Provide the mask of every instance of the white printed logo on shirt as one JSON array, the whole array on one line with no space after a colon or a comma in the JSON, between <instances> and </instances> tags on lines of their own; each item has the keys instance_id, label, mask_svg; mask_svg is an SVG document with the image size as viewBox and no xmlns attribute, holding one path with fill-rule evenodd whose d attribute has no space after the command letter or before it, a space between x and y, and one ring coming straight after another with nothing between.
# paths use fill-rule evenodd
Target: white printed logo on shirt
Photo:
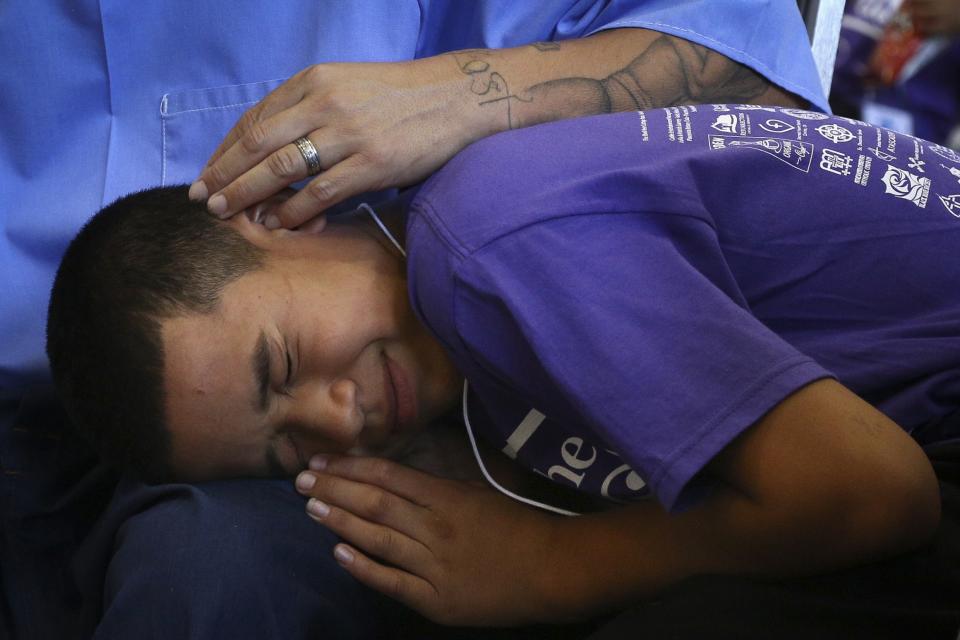
<instances>
[{"instance_id":1,"label":"white printed logo on shirt","mask_svg":"<svg viewBox=\"0 0 960 640\"><path fill-rule=\"evenodd\" d=\"M919 158L919 156L910 156L907 160L908 167L920 173L925 173L924 167L927 162Z\"/></svg>"},{"instance_id":2,"label":"white printed logo on shirt","mask_svg":"<svg viewBox=\"0 0 960 640\"><path fill-rule=\"evenodd\" d=\"M717 150L738 147L757 150L772 156L802 172L809 172L814 148L812 144L806 142L774 138L744 137L735 137L715 135L709 135L708 140L710 149Z\"/></svg>"},{"instance_id":3,"label":"white printed logo on shirt","mask_svg":"<svg viewBox=\"0 0 960 640\"><path fill-rule=\"evenodd\" d=\"M828 116L822 113L812 112L796 109L788 108L784 108L779 110L785 114L801 119L812 120L823 120L828 118Z\"/></svg>"},{"instance_id":4,"label":"white printed logo on shirt","mask_svg":"<svg viewBox=\"0 0 960 640\"><path fill-rule=\"evenodd\" d=\"M885 152L875 147L870 147L869 150L875 157L882 161L889 162L897 160L896 156Z\"/></svg>"},{"instance_id":5,"label":"white printed logo on shirt","mask_svg":"<svg viewBox=\"0 0 960 640\"><path fill-rule=\"evenodd\" d=\"M830 124L826 124L816 128L816 131L824 138L834 143L843 143L848 142L854 138L853 133L841 126L832 123Z\"/></svg>"},{"instance_id":6,"label":"white printed logo on shirt","mask_svg":"<svg viewBox=\"0 0 960 640\"><path fill-rule=\"evenodd\" d=\"M819 165L821 169L840 176L847 176L851 173L852 158L846 154L829 149L823 149L821 153L821 159Z\"/></svg>"},{"instance_id":7,"label":"white printed logo on shirt","mask_svg":"<svg viewBox=\"0 0 960 640\"><path fill-rule=\"evenodd\" d=\"M920 177L901 169L888 164L886 172L882 179L885 186L885 193L894 195L896 197L910 201L920 208L925 208L931 183L930 178Z\"/></svg>"},{"instance_id":8,"label":"white printed logo on shirt","mask_svg":"<svg viewBox=\"0 0 960 640\"><path fill-rule=\"evenodd\" d=\"M940 201L950 214L955 217L960 218L960 194L956 194L945 196L938 194Z\"/></svg>"},{"instance_id":9,"label":"white printed logo on shirt","mask_svg":"<svg viewBox=\"0 0 960 640\"><path fill-rule=\"evenodd\" d=\"M960 163L960 155L954 150L950 148L935 144L929 144L927 148L934 153L947 160L956 163Z\"/></svg>"},{"instance_id":10,"label":"white printed logo on shirt","mask_svg":"<svg viewBox=\"0 0 960 640\"><path fill-rule=\"evenodd\" d=\"M723 114L718 116L711 126L711 128L724 133L731 134L736 134L738 130L738 120L736 116L732 114Z\"/></svg>"},{"instance_id":11,"label":"white printed logo on shirt","mask_svg":"<svg viewBox=\"0 0 960 640\"><path fill-rule=\"evenodd\" d=\"M948 170L951 175L957 178L959 184L960 182L960 169L953 167L949 167L941 163L940 166L943 168Z\"/></svg>"},{"instance_id":12,"label":"white printed logo on shirt","mask_svg":"<svg viewBox=\"0 0 960 640\"><path fill-rule=\"evenodd\" d=\"M759 124L759 127L771 133L783 133L791 131L795 129L795 126L779 119L769 119Z\"/></svg>"},{"instance_id":13,"label":"white printed logo on shirt","mask_svg":"<svg viewBox=\"0 0 960 640\"><path fill-rule=\"evenodd\" d=\"M776 108L757 105L747 104L740 104L742 105L735 106L734 109L742 111L766 111L776 113L777 109Z\"/></svg>"}]
</instances>

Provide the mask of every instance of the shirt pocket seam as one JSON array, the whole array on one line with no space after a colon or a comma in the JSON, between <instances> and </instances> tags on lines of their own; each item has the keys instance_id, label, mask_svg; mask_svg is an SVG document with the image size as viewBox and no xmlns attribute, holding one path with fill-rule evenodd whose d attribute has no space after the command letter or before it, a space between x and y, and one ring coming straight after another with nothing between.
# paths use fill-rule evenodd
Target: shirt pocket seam
<instances>
[{"instance_id":1,"label":"shirt pocket seam","mask_svg":"<svg viewBox=\"0 0 960 640\"><path fill-rule=\"evenodd\" d=\"M183 91L165 92L161 98L159 108L161 127L161 166L160 185L166 187L168 179L169 137L167 127L168 123L177 117L192 114L243 109L258 103L274 89L285 81L282 77L269 80L201 88ZM191 96L183 106L188 108L175 108L171 112L171 105L180 105L185 96ZM230 93L234 93L232 101L227 97ZM229 103L222 104L225 98ZM201 104L205 100L209 104ZM248 100L242 99L248 97L252 98Z\"/></svg>"},{"instance_id":2,"label":"shirt pocket seam","mask_svg":"<svg viewBox=\"0 0 960 640\"><path fill-rule=\"evenodd\" d=\"M160 182L161 186L166 186L167 168L167 121L177 115L200 112L232 109L255 104L259 101L250 101L237 103L226 105L216 106L178 111L168 115L165 109L166 105L165 102L168 94L164 94L161 109L161 151L162 155L161 172L161 178Z\"/></svg>"}]
</instances>

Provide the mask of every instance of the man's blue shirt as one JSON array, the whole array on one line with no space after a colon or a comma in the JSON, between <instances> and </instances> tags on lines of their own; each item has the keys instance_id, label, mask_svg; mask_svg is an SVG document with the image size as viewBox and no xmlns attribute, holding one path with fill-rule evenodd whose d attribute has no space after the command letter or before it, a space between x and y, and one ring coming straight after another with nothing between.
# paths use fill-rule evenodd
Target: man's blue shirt
<instances>
[{"instance_id":1,"label":"man's blue shirt","mask_svg":"<svg viewBox=\"0 0 960 640\"><path fill-rule=\"evenodd\" d=\"M311 64L327 61L395 61L428 56L459 48L516 46L536 41L574 38L615 27L644 27L674 34L703 44L744 63L825 110L802 23L793 3L780 0L742 0L718 3L705 0L634 0L630 1L564 0L532 3L492 0L465 3L452 0L375 0L331 3L300 0L280 3L171 0L132 3L113 0L50 0L4 4L0 13L0 151L0 263L3 276L0 315L0 393L47 379L43 344L48 292L62 252L80 227L97 209L126 193L151 186L192 181L211 152L240 115L288 77Z\"/></svg>"}]
</instances>

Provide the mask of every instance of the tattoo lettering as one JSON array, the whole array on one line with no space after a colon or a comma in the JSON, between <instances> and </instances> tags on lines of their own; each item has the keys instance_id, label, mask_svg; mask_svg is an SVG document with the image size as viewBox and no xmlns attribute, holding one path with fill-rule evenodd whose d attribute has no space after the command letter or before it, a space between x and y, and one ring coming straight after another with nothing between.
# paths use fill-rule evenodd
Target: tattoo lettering
<instances>
[{"instance_id":1,"label":"tattoo lettering","mask_svg":"<svg viewBox=\"0 0 960 640\"><path fill-rule=\"evenodd\" d=\"M506 104L508 128L513 128L513 105L514 101L530 102L532 98L523 98L511 92L505 78L497 71L493 69L489 59L491 55L489 51L484 49L455 51L452 55L460 71L471 78L470 91L474 94L482 98L478 104L482 107L502 103Z\"/></svg>"},{"instance_id":2,"label":"tattoo lettering","mask_svg":"<svg viewBox=\"0 0 960 640\"><path fill-rule=\"evenodd\" d=\"M641 110L686 104L725 103L758 103L802 107L796 100L767 81L763 76L709 48L667 34L659 34L625 66L603 78L573 77L553 79L513 92L504 77L493 66L494 55L487 49L464 50L452 54L461 72L471 78L470 91L481 98L479 106L506 104L507 127L511 129L559 119L629 110ZM542 42L531 45L540 52L560 49L560 43Z\"/></svg>"}]
</instances>

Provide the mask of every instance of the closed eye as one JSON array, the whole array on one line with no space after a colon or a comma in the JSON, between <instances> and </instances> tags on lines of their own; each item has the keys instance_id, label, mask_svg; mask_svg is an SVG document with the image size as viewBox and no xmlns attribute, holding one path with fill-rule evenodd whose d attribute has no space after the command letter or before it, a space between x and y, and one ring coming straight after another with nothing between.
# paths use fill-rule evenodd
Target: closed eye
<instances>
[{"instance_id":1,"label":"closed eye","mask_svg":"<svg viewBox=\"0 0 960 640\"><path fill-rule=\"evenodd\" d=\"M289 349L285 350L286 360L286 374L284 382L284 389L289 390L290 385L293 375L293 370L292 359L291 354Z\"/></svg>"}]
</instances>

